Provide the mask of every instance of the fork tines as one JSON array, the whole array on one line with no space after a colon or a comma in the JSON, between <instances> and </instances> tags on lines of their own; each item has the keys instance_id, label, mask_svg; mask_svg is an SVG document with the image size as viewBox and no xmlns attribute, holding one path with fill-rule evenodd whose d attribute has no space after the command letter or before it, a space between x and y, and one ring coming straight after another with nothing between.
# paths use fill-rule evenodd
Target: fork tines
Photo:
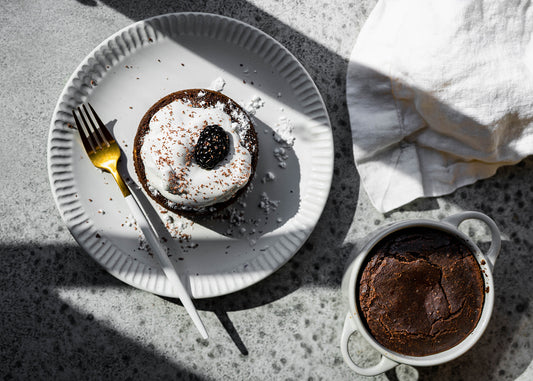
<instances>
[{"instance_id":1,"label":"fork tines","mask_svg":"<svg viewBox=\"0 0 533 381\"><path fill-rule=\"evenodd\" d=\"M89 104L90 113L84 103L76 110L72 110L73 115L82 141L85 148L88 153L97 151L105 146L109 147L114 141L114 139L97 114L91 105ZM75 114L79 114L79 117Z\"/></svg>"}]
</instances>

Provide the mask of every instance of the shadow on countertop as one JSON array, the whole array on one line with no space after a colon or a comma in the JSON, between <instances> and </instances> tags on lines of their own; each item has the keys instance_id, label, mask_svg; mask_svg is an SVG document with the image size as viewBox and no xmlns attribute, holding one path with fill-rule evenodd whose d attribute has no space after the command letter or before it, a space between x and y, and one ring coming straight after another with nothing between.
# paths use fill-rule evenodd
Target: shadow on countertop
<instances>
[{"instance_id":1,"label":"shadow on countertop","mask_svg":"<svg viewBox=\"0 0 533 381\"><path fill-rule=\"evenodd\" d=\"M84 313L61 299L60 290L72 287L88 288L103 286L114 288L124 287L124 284L112 277L77 246L38 246L16 247L0 245L0 277L4 285L0 294L0 327L0 375L4 380L17 379L36 379L73 380L81 376L85 379L175 379L204 380L201 375L172 363L158 354L150 345L142 345L131 338L126 337L111 327L103 324L90 313Z\"/></svg>"},{"instance_id":2,"label":"shadow on countertop","mask_svg":"<svg viewBox=\"0 0 533 381\"><path fill-rule=\"evenodd\" d=\"M13 327L13 331L4 330L0 338L0 363L5 364L4 378L30 377L40 374L45 378L70 379L79 374L71 366L81 366L104 378L120 370L122 378L150 379L154 378L203 379L200 375L181 368L112 329L93 321L94 317L74 311L54 293L54 289L72 285L83 287L98 286L122 287L122 283L105 272L78 247L17 247L0 245L0 277L4 282L19 286L10 292L0 292L1 322L3 327ZM96 6L103 4L114 9L135 21L169 12L200 11L221 14L241 20L259 28L285 45L304 65L317 85L325 101L331 119L336 153L332 189L324 213L309 240L286 265L258 284L228 296L196 301L199 310L213 311L227 330L241 354L246 355L248 350L226 312L247 309L266 304L284 297L307 284L338 288L351 247L341 245L353 221L359 195L359 179L354 165L345 96L346 60L246 1L206 2L181 1L140 2L76 0L83 5ZM438 367L416 368L420 380L484 379L499 373L501 379L514 379L524 371L533 357L533 350L521 331L523 320L531 318L530 296L533 292L533 281L530 276L532 243L528 230L533 223L531 212L527 212L533 193L531 175L533 161L529 159L514 167L502 168L494 177L460 189L445 199L465 209L475 209L490 215L510 238L503 246L495 271L496 301L495 311L488 329L478 344L462 358ZM20 264L9 265L13 260L34 265L21 273L11 270L20 268ZM418 209L433 205L422 201L416 201L405 208ZM45 273L35 278L34 269ZM10 305L18 304L16 315ZM514 358L525 359L519 365ZM396 379L395 375L387 374L388 379Z\"/></svg>"}]
</instances>

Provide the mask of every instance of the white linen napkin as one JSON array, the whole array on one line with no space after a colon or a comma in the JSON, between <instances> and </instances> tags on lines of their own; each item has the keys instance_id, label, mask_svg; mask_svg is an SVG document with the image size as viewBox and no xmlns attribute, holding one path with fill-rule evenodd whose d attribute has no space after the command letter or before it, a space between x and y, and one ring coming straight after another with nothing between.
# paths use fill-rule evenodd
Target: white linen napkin
<instances>
[{"instance_id":1,"label":"white linen napkin","mask_svg":"<svg viewBox=\"0 0 533 381\"><path fill-rule=\"evenodd\" d=\"M514 164L533 153L533 8L528 1L510 0L379 0L360 33L350 59L347 76L347 101L352 132L354 158L363 185L375 207L382 212L387 212L420 197L445 195L460 187L493 175L500 166Z\"/></svg>"}]
</instances>

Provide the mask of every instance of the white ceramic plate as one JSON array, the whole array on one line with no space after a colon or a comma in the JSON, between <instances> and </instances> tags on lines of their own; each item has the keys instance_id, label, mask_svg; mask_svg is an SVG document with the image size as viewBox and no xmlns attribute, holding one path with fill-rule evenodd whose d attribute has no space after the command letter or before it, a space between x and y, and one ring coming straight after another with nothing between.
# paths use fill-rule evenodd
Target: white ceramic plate
<instances>
[{"instance_id":1,"label":"white ceramic plate","mask_svg":"<svg viewBox=\"0 0 533 381\"><path fill-rule=\"evenodd\" d=\"M87 56L70 78L58 101L51 123L48 148L48 163L51 186L59 211L75 239L90 255L113 275L132 286L165 296L176 297L156 260L146 249L117 186L110 175L94 168L82 149L77 131L68 126L73 123L71 109L88 100L112 132L123 151L121 170L123 176L138 181L132 163L132 143L139 121L151 105L168 93L187 88L212 88L217 79L225 80L223 92L246 108L251 100L258 96L265 103L258 102L254 120L259 139L260 151L259 164L250 191L228 210L227 220L219 218L192 221L164 212L133 185L134 191L157 230L166 238L165 243L179 272L194 298L214 297L240 290L268 276L291 258L306 240L319 219L329 193L333 166L333 139L327 112L317 88L305 70L285 48L266 34L242 22L216 15L197 13L179 13L160 16L136 23L120 31L103 42ZM284 136L288 141L295 139L292 147L273 138L275 131L287 131L287 126L293 130Z\"/></svg>"}]
</instances>

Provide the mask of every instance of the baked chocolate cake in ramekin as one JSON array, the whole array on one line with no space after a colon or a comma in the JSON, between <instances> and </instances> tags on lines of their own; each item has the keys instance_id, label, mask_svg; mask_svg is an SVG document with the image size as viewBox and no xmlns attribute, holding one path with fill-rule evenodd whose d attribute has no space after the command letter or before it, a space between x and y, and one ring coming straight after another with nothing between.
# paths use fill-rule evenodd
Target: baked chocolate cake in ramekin
<instances>
[{"instance_id":1,"label":"baked chocolate cake in ramekin","mask_svg":"<svg viewBox=\"0 0 533 381\"><path fill-rule=\"evenodd\" d=\"M204 89L189 89L172 93L159 100L146 112L139 125L134 142L133 156L135 169L140 182L148 195L162 206L176 213L190 215L200 215L220 210L234 201L248 186L254 174L257 163L258 151L257 135L251 120L243 109L234 101L221 93Z\"/></svg>"},{"instance_id":2,"label":"baked chocolate cake in ramekin","mask_svg":"<svg viewBox=\"0 0 533 381\"><path fill-rule=\"evenodd\" d=\"M483 309L485 289L482 272L471 249L460 239L448 233L435 229L418 227L402 229L392 234L373 248L367 260L359 282L359 302L363 319L374 338L387 349L409 356L427 356L448 350L464 340L475 328L479 320Z\"/></svg>"}]
</instances>

